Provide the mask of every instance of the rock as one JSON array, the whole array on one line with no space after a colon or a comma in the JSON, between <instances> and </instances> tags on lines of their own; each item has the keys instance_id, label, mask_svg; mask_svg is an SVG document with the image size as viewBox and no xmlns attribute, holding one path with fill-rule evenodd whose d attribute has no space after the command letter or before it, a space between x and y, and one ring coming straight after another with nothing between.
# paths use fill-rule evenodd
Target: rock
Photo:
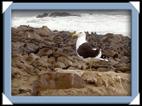
<instances>
[{"instance_id":1,"label":"rock","mask_svg":"<svg viewBox=\"0 0 142 106\"><path fill-rule=\"evenodd\" d=\"M80 15L66 12L54 11L55 12L50 12L41 14L36 16L36 18L43 18L48 16L49 17L59 17L72 16L80 16Z\"/></svg>"},{"instance_id":2,"label":"rock","mask_svg":"<svg viewBox=\"0 0 142 106\"><path fill-rule=\"evenodd\" d=\"M111 68L111 66L109 62L96 60L94 61L92 58L91 62L92 60L92 68L96 70L99 68L102 68L107 70ZM88 66L88 68L89 68L89 67Z\"/></svg>"},{"instance_id":3,"label":"rock","mask_svg":"<svg viewBox=\"0 0 142 106\"><path fill-rule=\"evenodd\" d=\"M48 15L48 13L44 13L40 15L35 16L37 17L35 18L41 18L49 16Z\"/></svg>"},{"instance_id":4,"label":"rock","mask_svg":"<svg viewBox=\"0 0 142 106\"><path fill-rule=\"evenodd\" d=\"M111 87L115 87L117 86L118 88L122 88L122 84L125 85L125 84L129 86L130 84L130 75L128 74L116 73L111 71L107 72L92 72L88 71L90 72L84 72L81 77L83 77L81 78L87 82L87 83L92 84L95 86L99 87L104 86L108 88L111 86ZM126 88L125 90L127 90Z\"/></svg>"},{"instance_id":5,"label":"rock","mask_svg":"<svg viewBox=\"0 0 142 106\"><path fill-rule=\"evenodd\" d=\"M42 37L49 37L53 35L51 30L46 26L41 27L43 28L38 28L34 31Z\"/></svg>"},{"instance_id":6,"label":"rock","mask_svg":"<svg viewBox=\"0 0 142 106\"><path fill-rule=\"evenodd\" d=\"M41 58L39 59L38 59L31 64L34 68L35 72L39 73L41 71L44 71L50 68L48 67L51 67L51 64L48 62L46 61L49 60L45 58ZM38 70L39 72L37 72Z\"/></svg>"},{"instance_id":7,"label":"rock","mask_svg":"<svg viewBox=\"0 0 142 106\"><path fill-rule=\"evenodd\" d=\"M23 72L20 74L23 75L24 73L24 72L31 75L35 75L36 73L36 71L35 71L33 66L26 61L27 57L27 54L26 56L22 55L24 56L20 55L18 57L18 55L14 57L13 58L12 67L15 67L16 71L17 69Z\"/></svg>"},{"instance_id":8,"label":"rock","mask_svg":"<svg viewBox=\"0 0 142 106\"><path fill-rule=\"evenodd\" d=\"M41 75L40 75L38 80L34 81L32 85L33 89L32 95L40 95L40 93L42 90L51 89L62 89L77 88L83 88L84 86L84 81L76 74L69 73L65 73L51 72L53 73L48 73Z\"/></svg>"},{"instance_id":9,"label":"rock","mask_svg":"<svg viewBox=\"0 0 142 106\"><path fill-rule=\"evenodd\" d=\"M13 87L12 88L12 95L18 95L19 93L18 89Z\"/></svg>"},{"instance_id":10,"label":"rock","mask_svg":"<svg viewBox=\"0 0 142 106\"><path fill-rule=\"evenodd\" d=\"M19 94L24 93L31 92L31 89L27 88L20 88L19 90Z\"/></svg>"},{"instance_id":11,"label":"rock","mask_svg":"<svg viewBox=\"0 0 142 106\"><path fill-rule=\"evenodd\" d=\"M43 48L39 50L37 54L40 56L46 56L50 57L53 53L52 49L48 48Z\"/></svg>"},{"instance_id":12,"label":"rock","mask_svg":"<svg viewBox=\"0 0 142 106\"><path fill-rule=\"evenodd\" d=\"M108 34L106 34L102 36L97 35L96 37L96 34L90 35L88 37L89 42L93 45L91 46L101 47L103 52L102 53L108 57L113 57L114 59L119 58L125 56L130 56L130 38L126 37L125 37L120 34L106 33Z\"/></svg>"},{"instance_id":13,"label":"rock","mask_svg":"<svg viewBox=\"0 0 142 106\"><path fill-rule=\"evenodd\" d=\"M75 69L73 68L78 69L86 70L88 67L89 66L85 63L81 62L77 61L79 62L74 61L72 67L69 69Z\"/></svg>"},{"instance_id":14,"label":"rock","mask_svg":"<svg viewBox=\"0 0 142 106\"><path fill-rule=\"evenodd\" d=\"M24 54L33 53L37 51L39 48L36 44L32 43L29 43L25 44L23 46L19 47L19 49L23 55Z\"/></svg>"},{"instance_id":15,"label":"rock","mask_svg":"<svg viewBox=\"0 0 142 106\"><path fill-rule=\"evenodd\" d=\"M78 16L80 15L73 14L66 12L60 12L57 11L49 13L49 15L47 16L52 17L58 17L56 16L60 17L59 16L61 17L62 16L66 17L64 16Z\"/></svg>"},{"instance_id":16,"label":"rock","mask_svg":"<svg viewBox=\"0 0 142 106\"><path fill-rule=\"evenodd\" d=\"M86 62L77 56L75 44L76 44L77 36L72 36L73 33L68 31L54 31L50 30L46 25L40 28L34 28L26 25L22 25L16 28L12 28L12 90L12 94L17 95L28 95L31 93L23 91L23 86L27 85L30 90L31 88L31 82L35 80L35 89L41 89L41 79L37 80L32 78L42 74L43 75L49 72L60 72L55 69L65 70L64 71L65 74L71 70L73 71L72 75L68 75L67 74L68 78L72 78L79 69L83 76L78 75L86 81L85 88L81 89L78 88L65 90L66 89L51 89L42 93L41 95L72 95L112 95L130 95L129 82L130 80L126 77L126 73L130 76L131 68L131 38L123 36L120 34L116 34L110 33L102 35L98 34L95 32L90 34L86 31L88 42L94 47L101 47L102 51L102 54L109 58L109 62L101 61L94 61L91 67L92 71L88 71L89 67L89 62ZM54 83L58 81L51 80L50 83L54 88ZM19 88L22 88L21 93L19 93ZM38 90L36 90L35 95L38 95ZM55 15L55 17L60 14ZM61 70L60 73L63 73ZM62 82L58 82L59 84ZM72 13L69 14L72 15ZM63 14L60 15L63 16ZM46 81L45 84L46 86Z\"/></svg>"},{"instance_id":17,"label":"rock","mask_svg":"<svg viewBox=\"0 0 142 106\"><path fill-rule=\"evenodd\" d=\"M29 92L24 92L26 93L17 94L20 96L31 96L31 93Z\"/></svg>"},{"instance_id":18,"label":"rock","mask_svg":"<svg viewBox=\"0 0 142 106\"><path fill-rule=\"evenodd\" d=\"M111 70L108 68L98 68L97 71L102 72L106 72Z\"/></svg>"},{"instance_id":19,"label":"rock","mask_svg":"<svg viewBox=\"0 0 142 106\"><path fill-rule=\"evenodd\" d=\"M25 44L22 42L17 42L19 41L12 43L12 51L13 51L12 55L18 54L22 53L22 50L19 48Z\"/></svg>"},{"instance_id":20,"label":"rock","mask_svg":"<svg viewBox=\"0 0 142 106\"><path fill-rule=\"evenodd\" d=\"M117 72L130 72L131 70L131 66L129 62L129 64L121 63L122 64L118 64L114 65L116 73Z\"/></svg>"},{"instance_id":21,"label":"rock","mask_svg":"<svg viewBox=\"0 0 142 106\"><path fill-rule=\"evenodd\" d=\"M59 68L55 68L56 72L63 73L69 73L76 74L81 77L82 75L85 71L77 69L65 69Z\"/></svg>"},{"instance_id":22,"label":"rock","mask_svg":"<svg viewBox=\"0 0 142 106\"><path fill-rule=\"evenodd\" d=\"M55 57L51 57L49 58L48 59L48 63L55 64L56 60L55 62Z\"/></svg>"},{"instance_id":23,"label":"rock","mask_svg":"<svg viewBox=\"0 0 142 106\"><path fill-rule=\"evenodd\" d=\"M23 67L23 71L24 71L31 75L36 75L37 72L35 71L33 66L28 64L27 62L24 62L23 66L21 67Z\"/></svg>"},{"instance_id":24,"label":"rock","mask_svg":"<svg viewBox=\"0 0 142 106\"><path fill-rule=\"evenodd\" d=\"M70 16L70 13L64 12L52 12L52 14L51 12L49 16L51 17L52 15L52 17L61 16Z\"/></svg>"},{"instance_id":25,"label":"rock","mask_svg":"<svg viewBox=\"0 0 142 106\"><path fill-rule=\"evenodd\" d=\"M130 63L131 59L130 61L130 57L125 56L121 57L121 60L120 61L124 63Z\"/></svg>"},{"instance_id":26,"label":"rock","mask_svg":"<svg viewBox=\"0 0 142 106\"><path fill-rule=\"evenodd\" d=\"M56 43L57 47L60 47L61 42L63 42L63 37L59 36L61 35L56 35L53 39Z\"/></svg>"},{"instance_id":27,"label":"rock","mask_svg":"<svg viewBox=\"0 0 142 106\"><path fill-rule=\"evenodd\" d=\"M27 31L25 33L25 37L28 39L35 39L40 41L41 40L42 40L41 36L37 33L34 31L31 32Z\"/></svg>"},{"instance_id":28,"label":"rock","mask_svg":"<svg viewBox=\"0 0 142 106\"><path fill-rule=\"evenodd\" d=\"M116 68L115 71L118 72L126 72L124 73L129 72L131 71L130 68L131 67L122 67L120 68Z\"/></svg>"},{"instance_id":29,"label":"rock","mask_svg":"<svg viewBox=\"0 0 142 106\"><path fill-rule=\"evenodd\" d=\"M12 70L12 78L15 78L19 79L20 78L22 73L20 72L22 71L18 70L18 68L13 67Z\"/></svg>"},{"instance_id":30,"label":"rock","mask_svg":"<svg viewBox=\"0 0 142 106\"><path fill-rule=\"evenodd\" d=\"M72 61L68 59L67 58L62 56L63 57L58 57L57 60L59 62L61 62L65 64L66 66L67 67L72 65Z\"/></svg>"},{"instance_id":31,"label":"rock","mask_svg":"<svg viewBox=\"0 0 142 106\"><path fill-rule=\"evenodd\" d=\"M31 64L37 59L39 59L39 56L35 55L34 53L30 53L29 56L24 60L26 61L30 64Z\"/></svg>"},{"instance_id":32,"label":"rock","mask_svg":"<svg viewBox=\"0 0 142 106\"><path fill-rule=\"evenodd\" d=\"M28 25L21 25L18 27L17 28L18 33L20 31L29 31L34 29Z\"/></svg>"},{"instance_id":33,"label":"rock","mask_svg":"<svg viewBox=\"0 0 142 106\"><path fill-rule=\"evenodd\" d=\"M61 69L66 68L66 65L65 64L61 62L57 62L55 65L56 68L63 68Z\"/></svg>"},{"instance_id":34,"label":"rock","mask_svg":"<svg viewBox=\"0 0 142 106\"><path fill-rule=\"evenodd\" d=\"M106 50L103 52L107 57L111 57L115 58L115 55L118 53L113 50Z\"/></svg>"}]
</instances>

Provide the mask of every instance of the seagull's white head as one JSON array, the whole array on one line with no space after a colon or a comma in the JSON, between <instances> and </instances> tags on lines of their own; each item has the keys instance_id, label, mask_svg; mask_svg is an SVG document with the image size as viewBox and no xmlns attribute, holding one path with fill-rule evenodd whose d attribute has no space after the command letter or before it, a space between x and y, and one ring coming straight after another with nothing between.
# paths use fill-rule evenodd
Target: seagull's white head
<instances>
[{"instance_id":1,"label":"seagull's white head","mask_svg":"<svg viewBox=\"0 0 142 106\"><path fill-rule=\"evenodd\" d=\"M76 36L81 37L82 36L86 36L85 32L83 31L74 31L72 34L72 36Z\"/></svg>"},{"instance_id":2,"label":"seagull's white head","mask_svg":"<svg viewBox=\"0 0 142 106\"><path fill-rule=\"evenodd\" d=\"M85 32L76 32L75 35L78 36L76 43L76 49L78 49L80 45L83 45L81 44L88 42L86 40L86 36Z\"/></svg>"}]
</instances>

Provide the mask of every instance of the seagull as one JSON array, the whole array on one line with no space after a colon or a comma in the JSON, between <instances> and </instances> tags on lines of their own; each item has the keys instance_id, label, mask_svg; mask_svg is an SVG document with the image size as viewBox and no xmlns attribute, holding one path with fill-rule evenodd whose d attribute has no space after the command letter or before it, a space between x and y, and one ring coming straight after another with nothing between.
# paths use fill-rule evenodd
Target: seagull
<instances>
[{"instance_id":1,"label":"seagull","mask_svg":"<svg viewBox=\"0 0 142 106\"><path fill-rule=\"evenodd\" d=\"M90 69L91 71L92 64L91 60L93 59L94 60L108 61L108 59L106 59L105 55L102 55L102 50L103 49L99 48L94 47L94 49L86 39L86 33L84 32L74 32L74 34L72 35L76 36L74 35L78 36L76 43L76 50L77 56L86 61L90 61L89 64L90 62Z\"/></svg>"}]
</instances>

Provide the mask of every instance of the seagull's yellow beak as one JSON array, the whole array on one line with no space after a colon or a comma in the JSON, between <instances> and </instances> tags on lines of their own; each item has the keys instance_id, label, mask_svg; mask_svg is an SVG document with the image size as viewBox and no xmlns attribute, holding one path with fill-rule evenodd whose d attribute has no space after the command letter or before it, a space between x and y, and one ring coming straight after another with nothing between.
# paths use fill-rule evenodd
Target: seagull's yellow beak
<instances>
[{"instance_id":1,"label":"seagull's yellow beak","mask_svg":"<svg viewBox=\"0 0 142 106\"><path fill-rule=\"evenodd\" d=\"M71 36L79 36L77 35L81 34L81 32L77 32L75 31L71 33Z\"/></svg>"},{"instance_id":2,"label":"seagull's yellow beak","mask_svg":"<svg viewBox=\"0 0 142 106\"><path fill-rule=\"evenodd\" d=\"M74 32L71 32L71 36L74 37L72 36L77 36L77 34L74 30Z\"/></svg>"}]
</instances>

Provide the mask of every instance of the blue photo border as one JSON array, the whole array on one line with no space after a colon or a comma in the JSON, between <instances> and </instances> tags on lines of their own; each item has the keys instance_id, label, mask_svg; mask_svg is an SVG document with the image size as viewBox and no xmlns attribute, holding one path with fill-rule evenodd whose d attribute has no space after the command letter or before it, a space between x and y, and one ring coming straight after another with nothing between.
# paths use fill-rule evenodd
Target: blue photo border
<instances>
[{"instance_id":1,"label":"blue photo border","mask_svg":"<svg viewBox=\"0 0 142 106\"><path fill-rule=\"evenodd\" d=\"M128 104L139 94L138 73L139 75L138 62L139 57L138 51L138 47L139 41L138 43L139 35L139 12L134 8L132 4L128 3L12 3L6 10L3 14L4 14L4 89L3 87L4 92L3 92L9 99L13 104L19 104L17 103L24 104L34 104L32 103L39 104L44 104L51 103L49 104L67 103L76 104L85 103L92 104L90 103L104 104L108 103L115 104ZM97 9L104 10L130 10L131 12L131 24L132 22L131 29L132 34L131 36L132 40L131 41L131 54L132 52L131 59L131 96L12 96L11 93L11 14L12 10L44 10L46 9L50 10L56 9L65 10L93 10Z\"/></svg>"}]
</instances>

